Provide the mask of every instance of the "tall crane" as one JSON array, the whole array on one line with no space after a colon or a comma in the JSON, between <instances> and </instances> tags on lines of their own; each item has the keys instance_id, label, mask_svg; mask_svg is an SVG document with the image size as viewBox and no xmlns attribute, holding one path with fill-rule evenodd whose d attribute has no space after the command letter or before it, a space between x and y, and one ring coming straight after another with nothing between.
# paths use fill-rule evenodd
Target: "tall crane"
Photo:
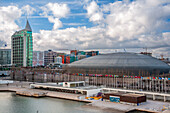
<instances>
[{"instance_id":1,"label":"tall crane","mask_svg":"<svg viewBox=\"0 0 170 113\"><path fill-rule=\"evenodd\" d=\"M144 50L145 48L145 52L141 52L141 54L143 54L147 55L152 56L152 54L153 53L149 52L148 51L149 48L147 47L143 47Z\"/></svg>"}]
</instances>

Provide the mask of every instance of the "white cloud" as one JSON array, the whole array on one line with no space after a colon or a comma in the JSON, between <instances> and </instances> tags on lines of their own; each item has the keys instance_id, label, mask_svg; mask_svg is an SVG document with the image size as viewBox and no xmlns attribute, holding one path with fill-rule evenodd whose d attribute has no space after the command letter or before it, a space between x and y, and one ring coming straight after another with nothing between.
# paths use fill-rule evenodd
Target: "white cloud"
<instances>
[{"instance_id":1,"label":"white cloud","mask_svg":"<svg viewBox=\"0 0 170 113\"><path fill-rule=\"evenodd\" d=\"M168 2L164 2L157 0L155 4L155 2L147 2L147 0L140 0L131 2L127 1L118 1L102 6L97 5L96 1L88 2L86 7L85 5L85 9L87 9L87 14L91 22L99 22L98 26L89 28L83 27L73 28L69 28L61 30L57 30L57 26L55 31L48 31L42 30L38 33L34 34L35 39L34 41L35 49L47 50L48 49L63 49L61 48L70 49L111 49L134 48L141 48L146 47L151 48L154 54L160 54L162 50L165 55L170 54L167 50L169 50L170 46L169 39L170 41L170 36L169 32L165 33L162 32L170 30L168 26L170 23L165 20L168 18L170 13L170 5L166 4ZM52 22L55 20L54 18L50 21ZM103 23L107 26L101 26ZM61 24L55 24L60 27ZM103 16L106 11L105 18ZM62 16L55 17L58 18ZM55 23L60 23L59 21Z\"/></svg>"},{"instance_id":2,"label":"white cloud","mask_svg":"<svg viewBox=\"0 0 170 113\"><path fill-rule=\"evenodd\" d=\"M62 27L62 22L58 19L60 18L54 18L50 16L51 17L48 17L49 22L54 23L53 28L53 30L57 30L58 28Z\"/></svg>"},{"instance_id":3,"label":"white cloud","mask_svg":"<svg viewBox=\"0 0 170 113\"><path fill-rule=\"evenodd\" d=\"M35 49L39 49L43 50L50 49L63 49L61 48L69 49L73 49L77 48L84 49L88 49L89 47L90 46L95 44L93 43L100 43L99 39L100 40L104 40L103 37L102 33L103 35L104 29L98 28L93 28L79 27L77 28L69 28L62 30L51 31L41 30L40 33L38 33L34 34L34 41Z\"/></svg>"},{"instance_id":4,"label":"white cloud","mask_svg":"<svg viewBox=\"0 0 170 113\"><path fill-rule=\"evenodd\" d=\"M52 13L53 16L59 18L66 17L66 16L69 12L70 10L67 5L68 4L63 4L53 3L50 3L46 4L43 8L42 6L42 10L45 11L41 14L43 15L48 16L50 16L48 15Z\"/></svg>"},{"instance_id":5,"label":"white cloud","mask_svg":"<svg viewBox=\"0 0 170 113\"><path fill-rule=\"evenodd\" d=\"M22 11L16 6L8 6L6 7L0 7L0 18L1 16L0 21L0 42L6 43L8 44L12 43L10 41L11 36L15 31L19 29L19 26L14 22L21 17ZM0 47L2 46L1 44ZM9 44L8 46L10 47Z\"/></svg>"},{"instance_id":6,"label":"white cloud","mask_svg":"<svg viewBox=\"0 0 170 113\"><path fill-rule=\"evenodd\" d=\"M34 41L34 50L63 49L63 48L68 49L109 49L138 48L149 47L154 54L164 54L170 57L170 42L169 44L170 36L170 32L163 32L166 31L170 31L170 23L167 19L170 13L170 7L168 0L163 1L159 0L137 0L132 2L126 1L119 1L101 6L97 5L97 2L93 1L87 1L85 8L90 22L98 23L97 26L89 28L85 27L86 26L75 28L68 28L60 30L63 24L60 19L68 16L70 11L69 7L65 4L49 3L42 7L43 13L40 15L47 17L50 23L54 23L53 30L40 30L40 33L33 33ZM0 16L3 18L0 18L0 41L10 42L10 38L13 33L19 28L15 21L22 16L22 10L15 6L9 6L5 7L0 7ZM32 12L28 14L33 14Z\"/></svg>"},{"instance_id":7,"label":"white cloud","mask_svg":"<svg viewBox=\"0 0 170 113\"><path fill-rule=\"evenodd\" d=\"M92 1L89 5L87 2L87 6L85 8L87 11L87 16L88 16L90 21L95 22L100 22L103 18L103 13L101 12L99 7L95 1Z\"/></svg>"},{"instance_id":8,"label":"white cloud","mask_svg":"<svg viewBox=\"0 0 170 113\"><path fill-rule=\"evenodd\" d=\"M50 3L49 3L44 6L40 8L43 10L43 13L40 15L48 17L49 22L54 23L53 30L57 30L58 28L62 27L62 22L58 19L66 17L69 13L70 11L69 6L68 8L67 4Z\"/></svg>"},{"instance_id":9,"label":"white cloud","mask_svg":"<svg viewBox=\"0 0 170 113\"><path fill-rule=\"evenodd\" d=\"M147 0L140 0L136 1L128 3L121 2L121 1L113 3L108 5L108 9L106 5L105 8L106 10L110 9L110 13L106 18L107 29L107 33L109 36L114 38L118 36L119 40L126 40L137 39L140 35L144 35L158 34L166 28L167 23L165 19L166 18L169 16L170 10L168 12L167 7L170 8L170 5L166 5L162 4L162 2L157 0L154 2L149 2L148 4Z\"/></svg>"},{"instance_id":10,"label":"white cloud","mask_svg":"<svg viewBox=\"0 0 170 113\"><path fill-rule=\"evenodd\" d=\"M79 26L87 24L85 23L62 23L65 25L74 26Z\"/></svg>"},{"instance_id":11,"label":"white cloud","mask_svg":"<svg viewBox=\"0 0 170 113\"><path fill-rule=\"evenodd\" d=\"M21 8L24 15L25 14L28 16L33 15L31 14L35 14L33 13L37 10L29 5L26 5Z\"/></svg>"},{"instance_id":12,"label":"white cloud","mask_svg":"<svg viewBox=\"0 0 170 113\"><path fill-rule=\"evenodd\" d=\"M7 7L0 7L0 15L1 19L0 17L0 22L1 26L0 24L0 30L4 31L5 30L13 30L18 28L18 26L15 22L15 20L19 18L21 15L21 10L17 8L19 7L13 6L9 6Z\"/></svg>"},{"instance_id":13,"label":"white cloud","mask_svg":"<svg viewBox=\"0 0 170 113\"><path fill-rule=\"evenodd\" d=\"M93 14L90 18L90 21L96 22L102 20L103 18L102 17L102 13L97 13Z\"/></svg>"},{"instance_id":14,"label":"white cloud","mask_svg":"<svg viewBox=\"0 0 170 113\"><path fill-rule=\"evenodd\" d=\"M87 5L87 11L88 15L92 15L98 11L99 9L99 7L95 1L92 1L89 5L88 7Z\"/></svg>"}]
</instances>

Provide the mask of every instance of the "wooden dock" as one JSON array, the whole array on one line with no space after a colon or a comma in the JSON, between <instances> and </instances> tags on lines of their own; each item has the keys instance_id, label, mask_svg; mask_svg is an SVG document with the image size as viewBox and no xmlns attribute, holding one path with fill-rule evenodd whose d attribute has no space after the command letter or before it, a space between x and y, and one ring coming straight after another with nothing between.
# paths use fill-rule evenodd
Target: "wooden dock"
<instances>
[{"instance_id":1,"label":"wooden dock","mask_svg":"<svg viewBox=\"0 0 170 113\"><path fill-rule=\"evenodd\" d=\"M46 92L42 92L29 90L22 90L20 91L16 91L16 93L17 95L26 96L39 98L40 97L45 97L47 93Z\"/></svg>"}]
</instances>

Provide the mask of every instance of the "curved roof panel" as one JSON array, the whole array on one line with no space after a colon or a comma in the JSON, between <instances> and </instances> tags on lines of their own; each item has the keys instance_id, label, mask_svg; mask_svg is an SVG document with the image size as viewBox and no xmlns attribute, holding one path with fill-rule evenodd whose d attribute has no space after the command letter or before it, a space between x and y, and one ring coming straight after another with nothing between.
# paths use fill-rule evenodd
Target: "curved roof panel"
<instances>
[{"instance_id":1,"label":"curved roof panel","mask_svg":"<svg viewBox=\"0 0 170 113\"><path fill-rule=\"evenodd\" d=\"M153 57L146 55L134 53L130 53L125 52L121 53L118 53L104 54L91 57L80 60L72 63L67 66L70 67L78 67L83 68L91 67L95 68L96 67L103 67L105 68L110 67L108 68L115 67L125 67L123 68L130 67L141 67L158 68L162 69L162 68L166 69L170 69L170 66L169 66L165 63Z\"/></svg>"}]
</instances>

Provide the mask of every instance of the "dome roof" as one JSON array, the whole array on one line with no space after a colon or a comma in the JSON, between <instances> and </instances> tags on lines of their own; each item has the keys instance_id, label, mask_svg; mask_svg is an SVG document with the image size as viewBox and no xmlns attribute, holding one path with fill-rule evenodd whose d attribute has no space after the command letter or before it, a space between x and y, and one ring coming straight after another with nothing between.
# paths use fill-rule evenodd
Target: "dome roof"
<instances>
[{"instance_id":1,"label":"dome roof","mask_svg":"<svg viewBox=\"0 0 170 113\"><path fill-rule=\"evenodd\" d=\"M163 62L153 57L146 55L134 53L120 52L117 53L105 54L104 54L91 57L80 60L72 63L68 65L68 67L85 68L120 68L124 69L129 68L152 69L166 69L166 71L170 69L170 66Z\"/></svg>"}]
</instances>

